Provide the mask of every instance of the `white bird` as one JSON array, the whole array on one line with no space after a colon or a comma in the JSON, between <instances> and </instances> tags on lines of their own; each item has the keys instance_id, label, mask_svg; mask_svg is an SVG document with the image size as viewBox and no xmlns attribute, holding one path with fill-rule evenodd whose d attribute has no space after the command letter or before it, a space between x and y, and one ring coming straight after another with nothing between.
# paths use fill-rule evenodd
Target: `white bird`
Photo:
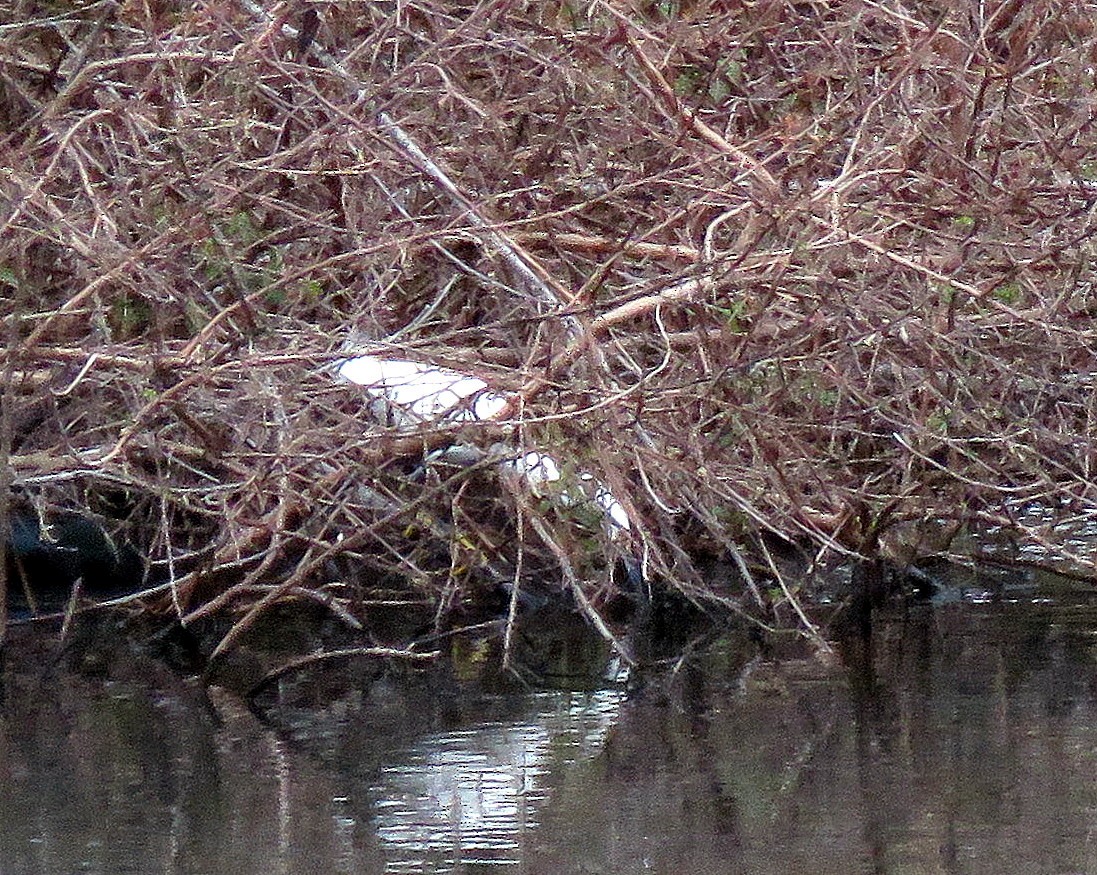
<instances>
[{"instance_id":1,"label":"white bird","mask_svg":"<svg viewBox=\"0 0 1097 875\"><path fill-rule=\"evenodd\" d=\"M336 373L341 378L364 387L370 395L391 405L398 417L401 413L406 421L395 423L401 425L442 420L457 421L479 421L488 420L499 414L509 402L508 396L490 390L484 380L448 369L409 360L385 359L370 355L360 355L337 363Z\"/></svg>"},{"instance_id":2,"label":"white bird","mask_svg":"<svg viewBox=\"0 0 1097 875\"><path fill-rule=\"evenodd\" d=\"M379 420L405 428L428 422L455 422L488 421L499 415L513 400L510 394L493 389L482 379L450 369L409 360L384 358L364 353L336 362L336 376L362 387L380 405L373 411ZM604 528L611 537L618 537L631 530L631 522L625 509L612 493L589 473L583 472L578 478L585 487L556 489L554 493L564 506L577 506L591 500L601 508ZM508 459L502 463L524 480L533 493L540 496L552 491L549 484L558 484L564 479L561 467L554 457L536 450L528 450Z\"/></svg>"}]
</instances>

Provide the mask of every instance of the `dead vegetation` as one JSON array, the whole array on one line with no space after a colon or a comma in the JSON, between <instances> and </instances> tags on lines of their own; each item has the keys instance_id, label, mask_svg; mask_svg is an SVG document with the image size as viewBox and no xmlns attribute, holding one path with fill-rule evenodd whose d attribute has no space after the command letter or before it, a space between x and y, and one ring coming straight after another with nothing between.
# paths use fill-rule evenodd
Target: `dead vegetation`
<instances>
[{"instance_id":1,"label":"dead vegetation","mask_svg":"<svg viewBox=\"0 0 1097 875\"><path fill-rule=\"evenodd\" d=\"M908 561L949 546L910 533L1008 530L1058 561L1095 508L1093 265L1097 183L1097 5L1085 2L520 2L296 3L7 0L0 22L1 193L0 302L4 330L2 452L8 481L37 489L48 506L85 506L148 553L159 594L144 605L187 619L230 610L244 621L286 596L323 600L353 623L378 602L425 602L445 624L457 608L510 581L551 592L562 577L594 617L613 599L610 556L634 552L655 579L704 604L796 621L792 585L769 550L776 543L803 545L815 562L883 553ZM517 394L505 421L401 434L370 417L368 400L325 370L353 337L377 353L453 366ZM487 448L498 440L544 448L608 485L634 519L633 544L610 544L597 525L502 482L491 465L417 471L426 451L456 440ZM726 562L735 578L700 573ZM1090 559L1075 556L1074 571L1089 577Z\"/></svg>"}]
</instances>

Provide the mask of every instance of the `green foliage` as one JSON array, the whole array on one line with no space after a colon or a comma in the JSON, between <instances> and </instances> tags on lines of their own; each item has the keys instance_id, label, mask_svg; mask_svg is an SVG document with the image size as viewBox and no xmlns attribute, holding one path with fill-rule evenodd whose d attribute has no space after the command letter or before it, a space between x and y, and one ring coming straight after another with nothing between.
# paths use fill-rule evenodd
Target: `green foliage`
<instances>
[{"instance_id":1,"label":"green foliage","mask_svg":"<svg viewBox=\"0 0 1097 875\"><path fill-rule=\"evenodd\" d=\"M755 528L755 522L751 516L738 508L721 505L717 505L712 509L713 515L718 522L725 527L728 533L736 537L746 537L753 533Z\"/></svg>"},{"instance_id":2,"label":"green foliage","mask_svg":"<svg viewBox=\"0 0 1097 875\"><path fill-rule=\"evenodd\" d=\"M742 333L748 328L744 323L744 318L747 313L747 306L745 301L741 300L737 300L729 303L725 306L716 305L714 304L709 306L719 315L733 332L738 333Z\"/></svg>"},{"instance_id":3,"label":"green foliage","mask_svg":"<svg viewBox=\"0 0 1097 875\"><path fill-rule=\"evenodd\" d=\"M323 285L317 280L309 279L302 282L300 286L301 294L302 298L309 303L316 303L321 300L323 293Z\"/></svg>"},{"instance_id":4,"label":"green foliage","mask_svg":"<svg viewBox=\"0 0 1097 875\"><path fill-rule=\"evenodd\" d=\"M1006 305L1015 305L1020 301L1022 294L1022 290L1019 284L1015 283L1006 283L995 288L992 293L995 299Z\"/></svg>"},{"instance_id":5,"label":"green foliage","mask_svg":"<svg viewBox=\"0 0 1097 875\"><path fill-rule=\"evenodd\" d=\"M951 304L955 298L959 291L955 286L950 283L935 282L931 285L937 292L942 303L947 304Z\"/></svg>"},{"instance_id":6,"label":"green foliage","mask_svg":"<svg viewBox=\"0 0 1097 875\"><path fill-rule=\"evenodd\" d=\"M680 70L674 82L675 93L681 97L707 97L712 104L717 105L726 100L740 83L743 76L742 50L737 50L729 55L716 59L711 65L703 64L686 64Z\"/></svg>"},{"instance_id":7,"label":"green foliage","mask_svg":"<svg viewBox=\"0 0 1097 875\"><path fill-rule=\"evenodd\" d=\"M841 395L834 387L823 385L816 374L805 374L794 380L790 387L790 394L792 398L800 403L818 406L831 410L837 406Z\"/></svg>"},{"instance_id":8,"label":"green foliage","mask_svg":"<svg viewBox=\"0 0 1097 875\"><path fill-rule=\"evenodd\" d=\"M657 13L664 19L670 21L676 20L679 16L681 11L681 4L676 0L658 0L656 7Z\"/></svg>"},{"instance_id":9,"label":"green foliage","mask_svg":"<svg viewBox=\"0 0 1097 875\"><path fill-rule=\"evenodd\" d=\"M947 435L952 417L951 411L939 410L933 412L927 417L925 425L927 429L936 434Z\"/></svg>"},{"instance_id":10,"label":"green foliage","mask_svg":"<svg viewBox=\"0 0 1097 875\"><path fill-rule=\"evenodd\" d=\"M698 67L694 65L688 65L682 68L675 80L674 85L674 89L676 94L681 97L692 96L698 92L701 83L704 79L704 72Z\"/></svg>"},{"instance_id":11,"label":"green foliage","mask_svg":"<svg viewBox=\"0 0 1097 875\"><path fill-rule=\"evenodd\" d=\"M249 211L241 210L230 216L219 228L219 233L204 241L199 248L204 274L211 283L220 284L231 280L241 285L244 293L250 295L262 292L262 298L270 310L277 310L285 306L291 297L288 290L279 283L284 273L285 263L283 248L276 246L261 247L263 232Z\"/></svg>"},{"instance_id":12,"label":"green foliage","mask_svg":"<svg viewBox=\"0 0 1097 875\"><path fill-rule=\"evenodd\" d=\"M229 240L242 245L247 246L258 241L260 233L250 213L246 211L239 211L228 219L224 227L224 233Z\"/></svg>"},{"instance_id":13,"label":"green foliage","mask_svg":"<svg viewBox=\"0 0 1097 875\"><path fill-rule=\"evenodd\" d=\"M151 310L147 301L142 298L127 294L120 294L112 303L109 322L112 330L118 340L128 340L142 335L149 326L151 318Z\"/></svg>"}]
</instances>

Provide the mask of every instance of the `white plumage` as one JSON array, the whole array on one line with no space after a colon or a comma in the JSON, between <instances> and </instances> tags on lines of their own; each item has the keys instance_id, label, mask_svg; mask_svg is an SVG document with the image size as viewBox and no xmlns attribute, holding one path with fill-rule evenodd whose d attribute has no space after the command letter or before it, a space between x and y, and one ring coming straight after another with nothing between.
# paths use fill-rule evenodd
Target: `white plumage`
<instances>
[{"instance_id":1,"label":"white plumage","mask_svg":"<svg viewBox=\"0 0 1097 875\"><path fill-rule=\"evenodd\" d=\"M383 358L372 355L357 355L338 362L336 368L337 377L360 386L381 405L375 412L379 419L401 427L410 427L427 422L487 421L499 415L513 399L506 393L494 390L482 379L450 369L409 360ZM611 537L631 530L631 522L625 509L610 491L590 474L584 472L579 475L580 484L555 490L555 494L564 506L575 506L587 501L594 501L604 513L603 523ZM530 449L502 463L523 479L533 494L543 495L551 490L544 488L563 479L562 467L552 456Z\"/></svg>"},{"instance_id":2,"label":"white plumage","mask_svg":"<svg viewBox=\"0 0 1097 875\"><path fill-rule=\"evenodd\" d=\"M338 376L365 388L370 395L382 399L402 411L410 420L420 422L444 420L463 421L486 421L502 411L509 401L506 396L490 390L484 380L448 369L409 360L385 359L370 355L362 355L344 360L337 365Z\"/></svg>"}]
</instances>

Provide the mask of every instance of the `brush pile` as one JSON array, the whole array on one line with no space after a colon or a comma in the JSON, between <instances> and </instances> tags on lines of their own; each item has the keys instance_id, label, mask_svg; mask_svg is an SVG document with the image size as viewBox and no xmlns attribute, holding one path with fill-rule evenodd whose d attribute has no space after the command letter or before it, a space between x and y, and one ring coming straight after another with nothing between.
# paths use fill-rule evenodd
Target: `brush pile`
<instances>
[{"instance_id":1,"label":"brush pile","mask_svg":"<svg viewBox=\"0 0 1097 875\"><path fill-rule=\"evenodd\" d=\"M379 602L428 604L442 623L506 589L544 599L564 586L595 617L617 597L620 558L640 561L645 577L715 611L746 611L795 623L798 586L781 560L801 549L805 568L884 554L904 565L934 554L972 555L1003 531L1034 560L1093 576L1076 537L1094 513L1097 181L1097 4L1037 2L586 2L252 3L248 0L3 1L0 29L0 303L3 493L32 493L46 515L79 509L149 557L147 609L184 618L257 611L290 597L323 601L354 619ZM468 373L511 399L490 418L427 419L411 429L378 412L374 397L334 375L349 350ZM587 475L613 493L633 523L626 539L612 538L589 512L506 476L497 456L520 447L550 452L573 482ZM482 462L456 464L438 449L476 447Z\"/></svg>"}]
</instances>

